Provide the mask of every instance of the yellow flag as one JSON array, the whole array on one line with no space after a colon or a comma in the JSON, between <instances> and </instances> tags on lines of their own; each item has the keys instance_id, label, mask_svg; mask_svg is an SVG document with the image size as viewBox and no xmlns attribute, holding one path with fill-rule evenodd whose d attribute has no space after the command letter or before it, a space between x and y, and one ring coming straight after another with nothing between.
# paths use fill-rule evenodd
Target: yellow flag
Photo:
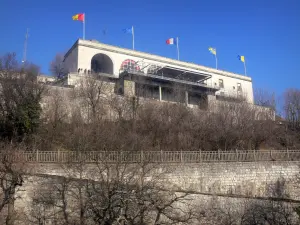
<instances>
[{"instance_id":1,"label":"yellow flag","mask_svg":"<svg viewBox=\"0 0 300 225\"><path fill-rule=\"evenodd\" d=\"M242 56L238 55L238 59L243 62L245 62L245 56Z\"/></svg>"},{"instance_id":2,"label":"yellow flag","mask_svg":"<svg viewBox=\"0 0 300 225\"><path fill-rule=\"evenodd\" d=\"M216 55L216 53L217 53L215 48L209 47L209 51L213 54Z\"/></svg>"}]
</instances>

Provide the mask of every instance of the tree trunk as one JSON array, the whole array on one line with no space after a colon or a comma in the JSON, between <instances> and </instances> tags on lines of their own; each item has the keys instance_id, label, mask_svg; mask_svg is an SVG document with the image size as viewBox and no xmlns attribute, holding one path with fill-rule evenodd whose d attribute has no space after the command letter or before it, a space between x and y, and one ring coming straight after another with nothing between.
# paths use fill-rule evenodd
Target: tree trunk
<instances>
[{"instance_id":1,"label":"tree trunk","mask_svg":"<svg viewBox=\"0 0 300 225\"><path fill-rule=\"evenodd\" d=\"M14 200L15 202L14 196L11 196L11 197L8 204L8 212L6 220L6 225L13 225L14 223Z\"/></svg>"}]
</instances>

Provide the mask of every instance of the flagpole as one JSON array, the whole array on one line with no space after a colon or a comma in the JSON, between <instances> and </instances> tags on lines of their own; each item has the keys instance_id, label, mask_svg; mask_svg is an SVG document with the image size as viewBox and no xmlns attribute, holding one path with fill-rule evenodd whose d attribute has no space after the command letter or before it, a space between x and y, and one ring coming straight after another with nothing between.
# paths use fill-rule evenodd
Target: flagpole
<instances>
[{"instance_id":1,"label":"flagpole","mask_svg":"<svg viewBox=\"0 0 300 225\"><path fill-rule=\"evenodd\" d=\"M246 62L244 60L244 66L245 76L247 76L246 69Z\"/></svg>"},{"instance_id":2,"label":"flagpole","mask_svg":"<svg viewBox=\"0 0 300 225\"><path fill-rule=\"evenodd\" d=\"M134 49L134 27L132 25L132 40L133 38L132 42L133 40L132 46L133 44L133 51Z\"/></svg>"},{"instance_id":3,"label":"flagpole","mask_svg":"<svg viewBox=\"0 0 300 225\"><path fill-rule=\"evenodd\" d=\"M179 61L179 40L177 36L176 40L177 39L176 43L177 45L177 58Z\"/></svg>"},{"instance_id":4,"label":"flagpole","mask_svg":"<svg viewBox=\"0 0 300 225\"><path fill-rule=\"evenodd\" d=\"M85 12L84 14L83 27L83 40L85 40Z\"/></svg>"},{"instance_id":5,"label":"flagpole","mask_svg":"<svg viewBox=\"0 0 300 225\"><path fill-rule=\"evenodd\" d=\"M215 55L216 65L216 69L218 69L218 65L217 54L217 50L215 48L216 54Z\"/></svg>"}]
</instances>

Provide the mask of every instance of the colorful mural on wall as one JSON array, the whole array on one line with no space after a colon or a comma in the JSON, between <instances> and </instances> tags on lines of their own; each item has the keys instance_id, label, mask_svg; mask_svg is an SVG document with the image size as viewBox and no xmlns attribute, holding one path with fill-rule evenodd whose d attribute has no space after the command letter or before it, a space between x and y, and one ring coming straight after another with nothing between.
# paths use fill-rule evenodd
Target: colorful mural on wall
<instances>
[{"instance_id":1,"label":"colorful mural on wall","mask_svg":"<svg viewBox=\"0 0 300 225\"><path fill-rule=\"evenodd\" d=\"M127 59L123 61L120 67L120 70L129 71L140 71L140 66L138 65L137 64L134 60L128 59Z\"/></svg>"}]
</instances>

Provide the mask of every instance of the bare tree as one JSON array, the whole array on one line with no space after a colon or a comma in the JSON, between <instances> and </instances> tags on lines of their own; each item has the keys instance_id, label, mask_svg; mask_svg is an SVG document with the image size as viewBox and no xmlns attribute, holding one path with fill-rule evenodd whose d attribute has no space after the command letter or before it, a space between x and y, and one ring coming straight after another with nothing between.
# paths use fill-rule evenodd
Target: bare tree
<instances>
[{"instance_id":1,"label":"bare tree","mask_svg":"<svg viewBox=\"0 0 300 225\"><path fill-rule=\"evenodd\" d=\"M245 205L245 210L244 214L241 219L241 224L244 225L251 225L253 224L262 225L266 224L271 225L293 225L297 224L293 218L293 210L291 206L285 203L279 202L267 201L261 202L263 201L253 201Z\"/></svg>"},{"instance_id":2,"label":"bare tree","mask_svg":"<svg viewBox=\"0 0 300 225\"><path fill-rule=\"evenodd\" d=\"M288 89L284 94L284 109L286 118L289 123L289 127L296 130L300 129L300 90L296 89Z\"/></svg>"},{"instance_id":3,"label":"bare tree","mask_svg":"<svg viewBox=\"0 0 300 225\"><path fill-rule=\"evenodd\" d=\"M84 106L86 107L88 116L88 121L90 122L94 122L98 120L103 116L107 114L107 99L110 98L113 93L113 91L112 84L103 80L99 79L95 76L91 75L92 76L86 76L80 79L78 85L75 89L76 94L74 95L81 99Z\"/></svg>"},{"instance_id":4,"label":"bare tree","mask_svg":"<svg viewBox=\"0 0 300 225\"><path fill-rule=\"evenodd\" d=\"M116 115L117 120L123 119L127 120L131 120L135 121L137 118L138 109L142 104L139 97L137 96L125 96L113 95L108 98L107 99L107 103L109 106L109 108L114 115Z\"/></svg>"},{"instance_id":5,"label":"bare tree","mask_svg":"<svg viewBox=\"0 0 300 225\"><path fill-rule=\"evenodd\" d=\"M6 225L10 225L14 224L14 216L15 214L14 209L15 195L17 188L23 185L24 181L24 175L26 172L23 161L19 158L19 154L21 153L23 146L19 145L15 145L11 143L0 143L0 212L7 207Z\"/></svg>"},{"instance_id":6,"label":"bare tree","mask_svg":"<svg viewBox=\"0 0 300 225\"><path fill-rule=\"evenodd\" d=\"M78 224L82 225L91 224L98 224L102 225L111 224L126 224L130 225L151 224L155 225L162 224L173 224L178 223L185 224L189 224L193 216L192 210L189 205L188 193L177 193L164 187L165 182L163 178L167 170L161 171L157 165L146 163L147 162L135 164L125 162L131 157L131 152L123 152L121 160L126 160L113 163L108 163L112 153L108 152L94 157L99 161L91 164L87 167L84 161L69 165L65 167L68 177L55 178L51 181L43 185L45 191L39 191L40 195L35 196L33 203L46 211L34 211L33 217L35 222L40 221L51 221L57 224ZM80 155L84 158L84 152Z\"/></svg>"},{"instance_id":7,"label":"bare tree","mask_svg":"<svg viewBox=\"0 0 300 225\"><path fill-rule=\"evenodd\" d=\"M259 105L260 106L268 107L274 110L276 110L276 97L274 92L271 92L264 89L256 89L254 93L255 104Z\"/></svg>"},{"instance_id":8,"label":"bare tree","mask_svg":"<svg viewBox=\"0 0 300 225\"><path fill-rule=\"evenodd\" d=\"M69 186L69 182L68 178L64 177L60 177L52 178L54 177L47 178L45 175L44 180L38 190L35 194L32 199L31 211L29 220L34 224L38 223L39 224L45 224L48 222L55 224L70 224L69 213L67 212L67 208L69 211L69 202L67 199L67 194Z\"/></svg>"},{"instance_id":9,"label":"bare tree","mask_svg":"<svg viewBox=\"0 0 300 225\"><path fill-rule=\"evenodd\" d=\"M42 103L41 103L43 110L41 117L42 123L38 132L38 138L41 139L40 142L42 149L56 150L61 147L61 140L65 131L70 127L70 123L72 118L72 112L76 106L72 100L71 95L73 91L69 89L64 89L60 87L50 86L44 93Z\"/></svg>"},{"instance_id":10,"label":"bare tree","mask_svg":"<svg viewBox=\"0 0 300 225\"><path fill-rule=\"evenodd\" d=\"M188 206L188 200L186 197L190 194L186 193L181 194L174 191L163 188L163 177L167 171L158 173L156 166L144 162L139 164L123 163L112 164L106 163L104 159L101 163L97 163L97 172L93 175L97 181L90 181L87 188L88 204L88 214L91 215L96 224L113 224L117 222L122 222L125 224L160 224L187 223L193 217ZM124 151L123 158L130 157L130 153ZM109 158L109 151L107 154Z\"/></svg>"},{"instance_id":11,"label":"bare tree","mask_svg":"<svg viewBox=\"0 0 300 225\"><path fill-rule=\"evenodd\" d=\"M284 199L289 197L286 187L286 180L280 177L276 182L272 184L268 184L267 195L273 198L277 198L277 202L271 199L262 201L263 200L249 200L245 202L244 207L244 212L241 219L241 224L244 225L260 224L285 225L293 225L298 224L297 217L294 212L294 208L292 204L279 200Z\"/></svg>"},{"instance_id":12,"label":"bare tree","mask_svg":"<svg viewBox=\"0 0 300 225\"><path fill-rule=\"evenodd\" d=\"M63 78L68 72L66 68L65 69L64 60L64 54L60 53L58 53L58 55L57 53L52 61L51 61L49 69L52 74L53 75L59 79Z\"/></svg>"},{"instance_id":13,"label":"bare tree","mask_svg":"<svg viewBox=\"0 0 300 225\"><path fill-rule=\"evenodd\" d=\"M238 199L219 199L215 196L212 196L210 200L206 202L201 201L201 204L197 203L195 207L197 211L195 215L199 224L212 225L238 225L240 221L240 208L244 205L240 203Z\"/></svg>"}]
</instances>

